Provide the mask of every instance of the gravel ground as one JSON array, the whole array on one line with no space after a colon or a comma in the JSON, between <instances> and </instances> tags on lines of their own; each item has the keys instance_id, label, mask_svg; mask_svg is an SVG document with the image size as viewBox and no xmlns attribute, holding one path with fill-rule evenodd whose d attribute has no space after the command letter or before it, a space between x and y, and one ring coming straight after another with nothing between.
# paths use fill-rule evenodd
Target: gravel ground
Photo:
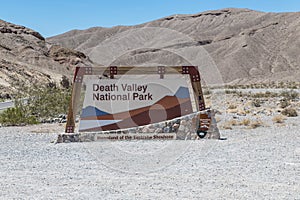
<instances>
[{"instance_id":1,"label":"gravel ground","mask_svg":"<svg viewBox=\"0 0 300 200\"><path fill-rule=\"evenodd\" d=\"M64 130L62 126L54 125L47 125L31 127L5 128L0 128L0 137L1 141L0 152L0 199L300 199L300 139L299 126L295 123L300 118L296 118L293 125L281 127L258 128L254 130L245 129L221 131L222 137L227 140L168 141L128 141L54 144L50 142L56 139L57 134L52 132Z\"/></svg>"}]
</instances>

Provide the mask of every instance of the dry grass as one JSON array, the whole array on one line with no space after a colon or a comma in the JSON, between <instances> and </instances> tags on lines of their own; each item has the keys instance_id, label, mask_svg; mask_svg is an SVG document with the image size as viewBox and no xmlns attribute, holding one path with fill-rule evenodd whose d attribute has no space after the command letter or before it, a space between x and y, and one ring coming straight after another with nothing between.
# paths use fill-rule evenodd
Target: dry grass
<instances>
[{"instance_id":1,"label":"dry grass","mask_svg":"<svg viewBox=\"0 0 300 200\"><path fill-rule=\"evenodd\" d=\"M263 124L262 120L258 119L253 121L250 123L250 128L254 129L259 127L263 126Z\"/></svg>"},{"instance_id":2,"label":"dry grass","mask_svg":"<svg viewBox=\"0 0 300 200\"><path fill-rule=\"evenodd\" d=\"M243 89L248 88L252 89L267 88L281 88L294 89L298 89L300 86L300 82L284 81L286 82L279 82L271 81L273 82L265 83L257 83L253 84L237 85L226 85L225 88L228 89Z\"/></svg>"},{"instance_id":3,"label":"dry grass","mask_svg":"<svg viewBox=\"0 0 300 200\"><path fill-rule=\"evenodd\" d=\"M244 119L241 121L239 121L234 119L229 121L228 121L223 124L223 128L228 129L232 129L232 127L237 126L243 126L241 125L245 126L249 126L251 121L248 119Z\"/></svg>"},{"instance_id":4,"label":"dry grass","mask_svg":"<svg viewBox=\"0 0 300 200\"><path fill-rule=\"evenodd\" d=\"M237 113L239 111L236 109L228 109L227 112L230 113Z\"/></svg>"},{"instance_id":5,"label":"dry grass","mask_svg":"<svg viewBox=\"0 0 300 200\"><path fill-rule=\"evenodd\" d=\"M228 109L233 110L231 109L236 109L237 107L237 105L231 104L228 106Z\"/></svg>"},{"instance_id":6,"label":"dry grass","mask_svg":"<svg viewBox=\"0 0 300 200\"><path fill-rule=\"evenodd\" d=\"M231 120L226 122L225 122L222 127L222 128L226 129L230 129L231 130L233 126L237 126L239 124L237 120Z\"/></svg>"},{"instance_id":7,"label":"dry grass","mask_svg":"<svg viewBox=\"0 0 300 200\"><path fill-rule=\"evenodd\" d=\"M273 117L272 120L274 123L285 123L283 122L287 119L282 115L277 115Z\"/></svg>"},{"instance_id":8,"label":"dry grass","mask_svg":"<svg viewBox=\"0 0 300 200\"><path fill-rule=\"evenodd\" d=\"M232 126L228 125L230 124L225 123L222 127L224 129L232 130Z\"/></svg>"},{"instance_id":9,"label":"dry grass","mask_svg":"<svg viewBox=\"0 0 300 200\"><path fill-rule=\"evenodd\" d=\"M243 119L240 124L245 126L249 126L251 122L249 119Z\"/></svg>"},{"instance_id":10,"label":"dry grass","mask_svg":"<svg viewBox=\"0 0 300 200\"><path fill-rule=\"evenodd\" d=\"M239 125L238 121L236 120L230 120L229 123L230 124L233 126L235 126Z\"/></svg>"},{"instance_id":11,"label":"dry grass","mask_svg":"<svg viewBox=\"0 0 300 200\"><path fill-rule=\"evenodd\" d=\"M264 126L264 124L262 120L258 119L251 121L250 119L246 118L241 121L238 121L234 119L226 122L222 125L223 130L224 129L230 129L230 130L234 128L232 127L239 126L244 126L249 128L250 129L254 129L259 127Z\"/></svg>"},{"instance_id":12,"label":"dry grass","mask_svg":"<svg viewBox=\"0 0 300 200\"><path fill-rule=\"evenodd\" d=\"M217 123L219 123L221 120L221 118L217 116L218 117L215 117Z\"/></svg>"}]
</instances>

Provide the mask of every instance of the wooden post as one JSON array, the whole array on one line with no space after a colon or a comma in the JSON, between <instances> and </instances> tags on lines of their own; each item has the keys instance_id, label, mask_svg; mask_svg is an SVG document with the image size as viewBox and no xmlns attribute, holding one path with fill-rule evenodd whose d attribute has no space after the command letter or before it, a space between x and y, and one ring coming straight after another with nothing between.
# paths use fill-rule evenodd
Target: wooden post
<instances>
[{"instance_id":1,"label":"wooden post","mask_svg":"<svg viewBox=\"0 0 300 200\"><path fill-rule=\"evenodd\" d=\"M201 111L206 109L205 106L204 98L201 85L201 79L200 74L197 67L195 66L182 66L182 74L189 74L190 76L191 82L193 89L195 97L196 103L197 101L196 107L197 105L197 110Z\"/></svg>"},{"instance_id":2,"label":"wooden post","mask_svg":"<svg viewBox=\"0 0 300 200\"><path fill-rule=\"evenodd\" d=\"M92 73L92 68L90 67L76 67L73 80L72 94L71 99L69 106L69 108L66 126L65 131L65 133L74 133L75 131L75 122L78 106L80 99L81 88L84 74L85 75L91 75Z\"/></svg>"}]
</instances>

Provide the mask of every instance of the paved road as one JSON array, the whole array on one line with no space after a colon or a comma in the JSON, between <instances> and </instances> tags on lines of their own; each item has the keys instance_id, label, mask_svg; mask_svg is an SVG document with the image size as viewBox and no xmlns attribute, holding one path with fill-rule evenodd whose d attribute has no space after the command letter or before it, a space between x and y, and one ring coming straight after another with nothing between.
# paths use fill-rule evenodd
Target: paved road
<instances>
[{"instance_id":1,"label":"paved road","mask_svg":"<svg viewBox=\"0 0 300 200\"><path fill-rule=\"evenodd\" d=\"M14 102L12 101L8 101L4 102L0 102L0 110L3 110L9 108L14 107Z\"/></svg>"}]
</instances>

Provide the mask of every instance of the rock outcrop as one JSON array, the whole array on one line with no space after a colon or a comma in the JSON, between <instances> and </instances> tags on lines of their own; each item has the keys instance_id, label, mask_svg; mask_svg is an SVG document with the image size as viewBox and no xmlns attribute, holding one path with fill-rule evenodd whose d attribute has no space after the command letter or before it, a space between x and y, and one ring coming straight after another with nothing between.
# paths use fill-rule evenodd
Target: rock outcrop
<instances>
[{"instance_id":1,"label":"rock outcrop","mask_svg":"<svg viewBox=\"0 0 300 200\"><path fill-rule=\"evenodd\" d=\"M1 97L10 96L14 91L17 80L23 84L55 82L59 82L63 76L72 77L74 66L112 65L116 66L123 65L147 66L152 65L196 65L200 67L202 78L207 84L222 83L238 84L277 81L300 81L300 12L290 13L267 13L244 9L224 9L215 11L209 11L191 15L174 15L146 23L134 26L120 26L109 28L96 27L85 30L75 30L46 39L39 33L23 26L13 24L0 20L0 85Z\"/></svg>"},{"instance_id":2,"label":"rock outcrop","mask_svg":"<svg viewBox=\"0 0 300 200\"><path fill-rule=\"evenodd\" d=\"M17 92L17 88L23 85L38 84L46 84L50 82L54 82L59 83L63 75L69 77L72 75L74 67L81 64L87 65L91 65L91 61L83 53L66 48L67 47L54 46L46 42L45 38L39 33L28 28L10 23L0 20L0 86L1 98L11 97L12 94Z\"/></svg>"}]
</instances>

